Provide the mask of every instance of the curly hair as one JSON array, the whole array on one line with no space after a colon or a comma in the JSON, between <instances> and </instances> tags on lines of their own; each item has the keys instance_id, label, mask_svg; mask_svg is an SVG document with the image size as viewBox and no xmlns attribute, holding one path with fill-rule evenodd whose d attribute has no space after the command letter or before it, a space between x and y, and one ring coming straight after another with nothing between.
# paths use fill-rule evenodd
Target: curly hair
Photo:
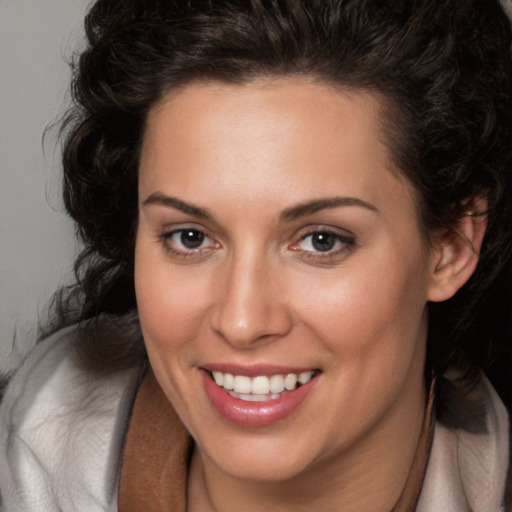
<instances>
[{"instance_id":1,"label":"curly hair","mask_svg":"<svg viewBox=\"0 0 512 512\"><path fill-rule=\"evenodd\" d=\"M487 230L477 271L455 297L443 303L430 304L428 358L435 371L442 373L464 350L469 360L484 367L491 361L490 342L498 340L510 307L510 258L512 242L511 169L512 158L510 24L497 0L253 0L96 0L85 20L87 47L74 62L73 105L63 123L64 201L68 213L74 220L84 248L75 265L77 285L60 293L60 306L73 305L58 323L98 318L102 313L117 317L137 310L133 279L135 233L137 224L137 177L139 154L148 112L167 92L199 80L215 80L240 84L258 77L308 76L335 86L375 92L385 99L386 108L382 126L396 165L416 189L420 224L427 238L436 228L454 226L464 213L466 200L478 196L487 198ZM133 343L109 345L109 339L97 339L90 353L102 355L107 365L126 364L144 356L143 341L132 332Z\"/></svg>"}]
</instances>

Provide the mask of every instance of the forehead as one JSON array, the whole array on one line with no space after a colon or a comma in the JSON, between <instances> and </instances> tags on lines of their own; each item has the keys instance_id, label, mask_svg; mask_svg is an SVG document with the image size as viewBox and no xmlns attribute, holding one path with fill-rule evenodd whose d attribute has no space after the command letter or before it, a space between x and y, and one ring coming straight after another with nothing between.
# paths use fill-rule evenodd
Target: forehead
<instances>
[{"instance_id":1,"label":"forehead","mask_svg":"<svg viewBox=\"0 0 512 512\"><path fill-rule=\"evenodd\" d=\"M244 85L231 85L215 82L195 83L169 94L151 110L148 116L140 163L140 196L156 191L182 194L193 201L207 188L210 193L221 192L226 199L242 197L251 202L257 199L272 203L299 202L336 193L354 196L370 202L384 202L391 189L398 189L412 201L411 187L394 166L389 150L384 141L381 99L376 95L360 91L341 90L325 84L297 79L255 81Z\"/></svg>"}]
</instances>

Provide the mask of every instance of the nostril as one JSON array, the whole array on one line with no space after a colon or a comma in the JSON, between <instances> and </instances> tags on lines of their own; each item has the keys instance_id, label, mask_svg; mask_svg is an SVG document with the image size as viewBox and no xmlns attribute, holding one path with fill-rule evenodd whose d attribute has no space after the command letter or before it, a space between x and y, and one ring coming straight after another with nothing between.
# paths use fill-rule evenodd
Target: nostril
<instances>
[{"instance_id":1,"label":"nostril","mask_svg":"<svg viewBox=\"0 0 512 512\"><path fill-rule=\"evenodd\" d=\"M210 326L215 335L232 345L241 348L249 348L256 344L263 344L272 342L288 334L292 327L291 315L280 304L267 304L265 308L258 307L248 308L237 308L227 305L219 308L210 318Z\"/></svg>"}]
</instances>

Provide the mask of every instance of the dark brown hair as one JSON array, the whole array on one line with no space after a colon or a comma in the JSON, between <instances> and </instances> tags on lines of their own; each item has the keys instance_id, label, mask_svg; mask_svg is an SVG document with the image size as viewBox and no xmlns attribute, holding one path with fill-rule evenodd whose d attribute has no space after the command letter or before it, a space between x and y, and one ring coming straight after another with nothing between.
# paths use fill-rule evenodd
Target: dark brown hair
<instances>
[{"instance_id":1,"label":"dark brown hair","mask_svg":"<svg viewBox=\"0 0 512 512\"><path fill-rule=\"evenodd\" d=\"M387 100L383 128L396 164L417 191L420 224L427 234L440 227L453 226L464 213L464 201L477 195L488 198L488 227L476 273L451 301L431 305L428 347L429 364L442 373L463 351L472 362L487 366L510 309L511 198L511 27L497 0L203 0L97 0L85 19L87 46L74 63L73 105L64 122L64 196L66 209L75 221L84 248L75 265L77 285L60 293L60 314L55 325L107 315L116 318L136 311L133 277L134 242L137 220L137 174L139 150L148 111L168 91L197 80L218 80L240 84L257 77L303 75L340 87L374 91ZM143 343L131 330L130 341L112 343L101 335L92 342L92 353L109 367L132 363L144 356Z\"/></svg>"}]
</instances>

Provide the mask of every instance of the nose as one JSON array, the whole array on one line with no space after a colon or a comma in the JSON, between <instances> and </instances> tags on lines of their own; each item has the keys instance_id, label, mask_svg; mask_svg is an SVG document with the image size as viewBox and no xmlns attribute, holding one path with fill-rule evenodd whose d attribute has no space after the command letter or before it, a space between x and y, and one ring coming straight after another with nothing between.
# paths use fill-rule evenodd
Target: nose
<instances>
[{"instance_id":1,"label":"nose","mask_svg":"<svg viewBox=\"0 0 512 512\"><path fill-rule=\"evenodd\" d=\"M218 275L218 286L215 305L210 318L210 326L216 334L232 345L241 348L249 348L261 343L270 341L286 335L292 327L292 316L288 307L282 283L278 276L279 272L256 256L247 256L238 258L233 258Z\"/></svg>"}]
</instances>

